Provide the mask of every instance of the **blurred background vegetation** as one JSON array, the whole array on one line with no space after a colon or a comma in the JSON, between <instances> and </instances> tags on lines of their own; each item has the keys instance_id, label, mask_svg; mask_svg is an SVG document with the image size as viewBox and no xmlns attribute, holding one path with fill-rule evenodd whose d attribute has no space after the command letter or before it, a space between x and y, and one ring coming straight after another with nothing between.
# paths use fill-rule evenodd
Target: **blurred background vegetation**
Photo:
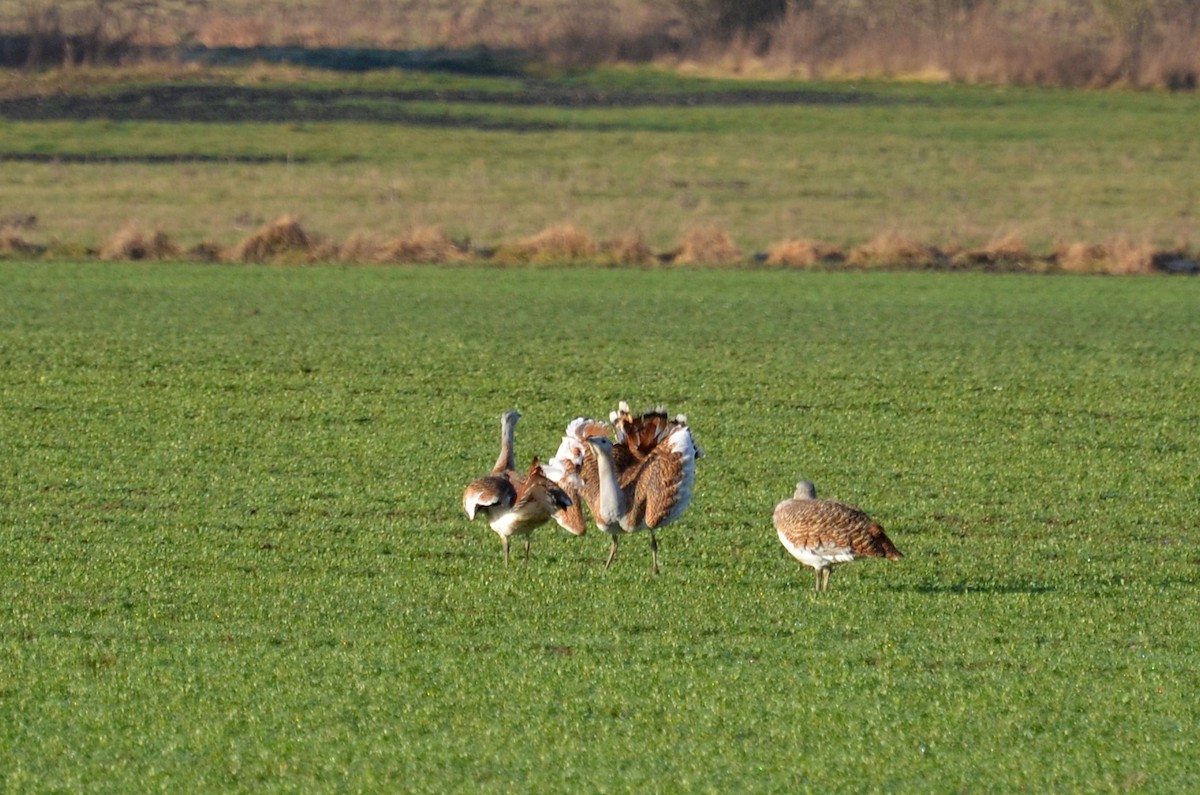
<instances>
[{"instance_id":1,"label":"blurred background vegetation","mask_svg":"<svg viewBox=\"0 0 1200 795\"><path fill-rule=\"evenodd\" d=\"M213 48L327 48L373 50L460 50L481 48L515 50L554 65L581 66L620 63L653 63L717 73L810 78L875 77L1075 87L1122 86L1194 91L1200 67L1200 0L742 0L600 0L591 3L562 0L262 0L7 0L0 8L0 64L13 69L125 64L176 59Z\"/></svg>"}]
</instances>

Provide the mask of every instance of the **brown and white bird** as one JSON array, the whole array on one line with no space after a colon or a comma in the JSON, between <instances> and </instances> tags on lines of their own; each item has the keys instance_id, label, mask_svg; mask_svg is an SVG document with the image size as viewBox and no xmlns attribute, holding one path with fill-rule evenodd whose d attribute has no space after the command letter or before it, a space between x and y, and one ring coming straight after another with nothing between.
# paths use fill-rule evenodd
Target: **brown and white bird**
<instances>
[{"instance_id":1,"label":"brown and white bird","mask_svg":"<svg viewBox=\"0 0 1200 795\"><path fill-rule=\"evenodd\" d=\"M505 566L509 565L511 536L524 537L525 561L529 559L531 534L534 529L550 520L556 513L568 509L572 502L565 491L545 475L538 458L534 456L528 471L524 473L516 472L513 448L515 426L521 415L515 411L507 411L501 418L501 451L491 473L470 483L463 494L463 509L472 521L480 510L486 513L490 527L501 537Z\"/></svg>"},{"instance_id":2,"label":"brown and white bird","mask_svg":"<svg viewBox=\"0 0 1200 795\"><path fill-rule=\"evenodd\" d=\"M547 467L577 504L585 501L598 527L612 537L606 569L616 556L620 534L650 530L653 573L659 572L656 531L677 519L690 503L694 491L695 461L702 456L683 415L670 419L661 408L636 417L630 414L627 403L621 401L618 411L611 414L616 440L609 437L610 426L602 421L580 417L570 423L558 452ZM583 523L582 510L577 507L564 512L559 522L569 529Z\"/></svg>"},{"instance_id":3,"label":"brown and white bird","mask_svg":"<svg viewBox=\"0 0 1200 795\"><path fill-rule=\"evenodd\" d=\"M809 481L799 481L792 498L779 503L774 509L773 522L781 543L799 561L815 569L816 591L828 591L830 574L834 565L852 561L859 557L881 557L896 559L904 557L884 532L883 528L859 508L838 501L817 499L815 485Z\"/></svg>"},{"instance_id":4,"label":"brown and white bird","mask_svg":"<svg viewBox=\"0 0 1200 795\"><path fill-rule=\"evenodd\" d=\"M576 535L583 535L586 531L586 519L583 512L584 502L592 511L599 494L597 461L587 444L587 440L594 436L609 436L612 427L604 421L579 416L569 423L556 454L545 466L546 474L564 489L572 501L572 505L556 513L554 518L563 528Z\"/></svg>"}]
</instances>

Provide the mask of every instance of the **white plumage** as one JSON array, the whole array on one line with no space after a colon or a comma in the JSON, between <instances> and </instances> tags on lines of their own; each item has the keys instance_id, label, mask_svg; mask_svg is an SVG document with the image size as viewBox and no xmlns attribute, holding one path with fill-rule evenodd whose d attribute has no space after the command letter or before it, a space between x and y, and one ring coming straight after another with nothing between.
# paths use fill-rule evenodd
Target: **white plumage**
<instances>
[{"instance_id":1,"label":"white plumage","mask_svg":"<svg viewBox=\"0 0 1200 795\"><path fill-rule=\"evenodd\" d=\"M584 525L581 503L585 502L598 528L611 536L612 541L605 567L610 566L616 555L620 534L649 530L651 539L652 571L659 572L656 531L678 519L689 505L694 493L695 461L702 456L684 416L680 414L671 420L661 407L634 418L627 405L623 400L610 416L611 424L585 417L576 418L568 426L557 454L547 467L576 505L555 517L572 532L581 532Z\"/></svg>"}]
</instances>

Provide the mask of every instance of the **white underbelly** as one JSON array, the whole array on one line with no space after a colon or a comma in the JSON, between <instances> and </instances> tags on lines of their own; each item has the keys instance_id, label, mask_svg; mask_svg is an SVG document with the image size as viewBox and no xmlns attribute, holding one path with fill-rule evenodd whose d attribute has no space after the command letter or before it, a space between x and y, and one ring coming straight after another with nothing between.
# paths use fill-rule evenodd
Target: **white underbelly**
<instances>
[{"instance_id":1,"label":"white underbelly","mask_svg":"<svg viewBox=\"0 0 1200 795\"><path fill-rule=\"evenodd\" d=\"M855 556L851 548L830 545L818 547L800 546L794 544L781 532L777 532L779 539L788 552L801 562L816 569L826 568L835 564L853 561Z\"/></svg>"},{"instance_id":2,"label":"white underbelly","mask_svg":"<svg viewBox=\"0 0 1200 795\"><path fill-rule=\"evenodd\" d=\"M496 517L490 517L489 522L492 529L500 535L506 537L514 535L531 534L533 527L527 523L523 523L524 517L520 513L510 510Z\"/></svg>"}]
</instances>

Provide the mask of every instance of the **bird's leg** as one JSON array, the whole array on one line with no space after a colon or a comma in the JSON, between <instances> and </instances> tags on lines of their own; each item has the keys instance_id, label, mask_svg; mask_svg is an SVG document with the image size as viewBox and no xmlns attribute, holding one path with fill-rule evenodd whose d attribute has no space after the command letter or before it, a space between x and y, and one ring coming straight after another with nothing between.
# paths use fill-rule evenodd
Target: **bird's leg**
<instances>
[{"instance_id":1,"label":"bird's leg","mask_svg":"<svg viewBox=\"0 0 1200 795\"><path fill-rule=\"evenodd\" d=\"M530 559L530 546L531 536L525 536L524 541L524 547L525 555L524 557L525 563L528 563Z\"/></svg>"},{"instance_id":2,"label":"bird's leg","mask_svg":"<svg viewBox=\"0 0 1200 795\"><path fill-rule=\"evenodd\" d=\"M505 568L508 568L510 555L510 539L506 536L501 536L504 558Z\"/></svg>"},{"instance_id":3,"label":"bird's leg","mask_svg":"<svg viewBox=\"0 0 1200 795\"><path fill-rule=\"evenodd\" d=\"M652 571L655 575L659 574L658 555L658 546L655 533L652 529L650 532L650 544L652 555Z\"/></svg>"},{"instance_id":4,"label":"bird's leg","mask_svg":"<svg viewBox=\"0 0 1200 795\"><path fill-rule=\"evenodd\" d=\"M822 570L819 568L814 568L815 579L815 583L814 587L816 592L820 592L821 588Z\"/></svg>"},{"instance_id":5,"label":"bird's leg","mask_svg":"<svg viewBox=\"0 0 1200 795\"><path fill-rule=\"evenodd\" d=\"M821 579L821 591L826 593L829 589L829 581L832 569L831 566L823 569Z\"/></svg>"},{"instance_id":6,"label":"bird's leg","mask_svg":"<svg viewBox=\"0 0 1200 795\"><path fill-rule=\"evenodd\" d=\"M617 552L618 544L618 537L616 534L612 534L612 541L609 554L605 564L605 570L607 570L613 561Z\"/></svg>"}]
</instances>

